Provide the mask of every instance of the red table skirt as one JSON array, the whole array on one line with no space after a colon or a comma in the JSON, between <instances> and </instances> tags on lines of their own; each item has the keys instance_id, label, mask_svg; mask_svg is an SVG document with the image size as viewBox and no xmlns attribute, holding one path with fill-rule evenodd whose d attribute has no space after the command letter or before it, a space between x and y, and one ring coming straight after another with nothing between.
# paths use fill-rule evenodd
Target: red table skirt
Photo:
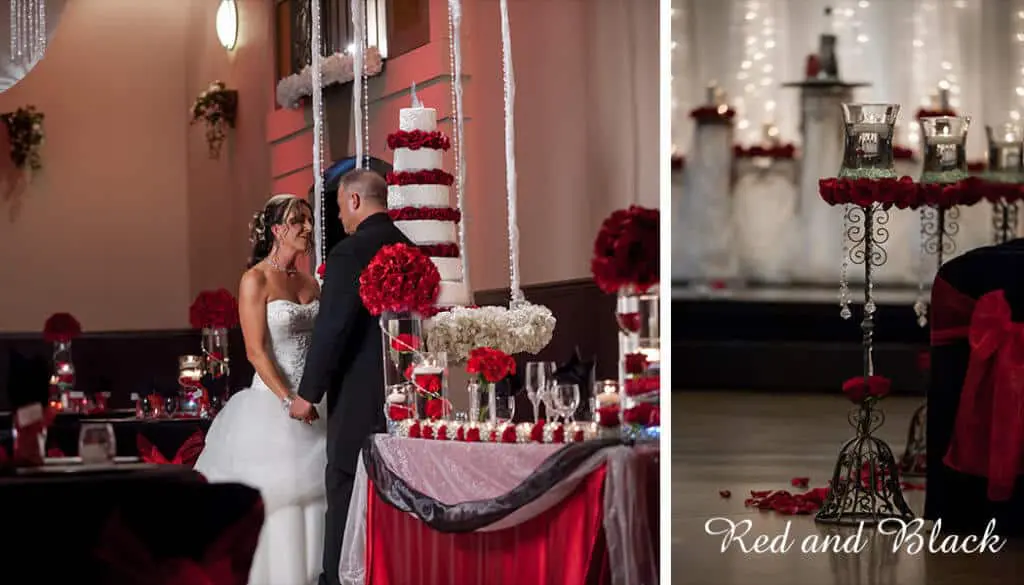
<instances>
[{"instance_id":1,"label":"red table skirt","mask_svg":"<svg viewBox=\"0 0 1024 585\"><path fill-rule=\"evenodd\" d=\"M608 583L608 559L603 530L603 491L606 469L603 465L586 477L571 495L545 512L515 527L497 531L454 534L437 532L412 515L399 511L379 498L371 483L368 492L366 565L367 571L366 585L596 585Z\"/></svg>"}]
</instances>

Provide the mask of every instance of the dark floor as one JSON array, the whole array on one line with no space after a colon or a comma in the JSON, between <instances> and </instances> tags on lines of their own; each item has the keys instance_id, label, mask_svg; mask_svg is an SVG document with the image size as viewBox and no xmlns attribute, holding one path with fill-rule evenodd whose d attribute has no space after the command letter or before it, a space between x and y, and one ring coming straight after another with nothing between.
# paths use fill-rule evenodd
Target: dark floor
<instances>
[{"instance_id":1,"label":"dark floor","mask_svg":"<svg viewBox=\"0 0 1024 585\"><path fill-rule=\"evenodd\" d=\"M840 396L677 392L672 395L672 584L692 585L982 585L1021 582L1015 574L1024 569L1024 543L1011 542L997 555L892 554L891 543L866 530L867 546L859 556L826 553L802 554L799 545L807 535L821 534L812 516L784 516L743 507L750 490L790 489L790 478L809 475L812 487L827 485L838 450L852 433L845 420L850 404ZM725 517L737 522L748 518L754 523L750 534L780 535L791 521L790 534L796 544L785 554L744 554L734 547L722 554L720 536L708 536L704 530L708 518ZM878 435L888 442L897 456L901 455L911 414L921 401L915 398L889 398L883 404L888 419ZM907 500L917 514L923 512L923 491L907 492ZM720 490L731 490L730 499L721 498Z\"/></svg>"}]
</instances>

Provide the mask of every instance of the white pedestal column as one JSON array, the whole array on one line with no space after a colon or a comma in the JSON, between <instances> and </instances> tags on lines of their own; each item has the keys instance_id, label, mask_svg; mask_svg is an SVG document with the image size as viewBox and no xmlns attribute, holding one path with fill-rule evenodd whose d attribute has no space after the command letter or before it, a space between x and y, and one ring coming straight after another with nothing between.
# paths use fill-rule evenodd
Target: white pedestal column
<instances>
[{"instance_id":1,"label":"white pedestal column","mask_svg":"<svg viewBox=\"0 0 1024 585\"><path fill-rule=\"evenodd\" d=\"M801 116L802 150L798 187L798 213L799 245L795 255L794 279L804 283L833 285L839 281L842 256L843 220L843 208L826 205L820 198L818 184L821 178L836 177L841 167L845 140L841 104L853 102L853 89L863 84L822 83L808 82L786 85L801 89ZM850 280L856 280L858 271L850 271Z\"/></svg>"},{"instance_id":2,"label":"white pedestal column","mask_svg":"<svg viewBox=\"0 0 1024 585\"><path fill-rule=\"evenodd\" d=\"M699 284L715 281L727 281L736 279L739 273L737 250L733 234L731 185L730 180L733 134L731 125L720 123L702 123L697 126L693 147L687 157L681 196L673 201L674 227L672 235L673 249L673 279Z\"/></svg>"}]
</instances>

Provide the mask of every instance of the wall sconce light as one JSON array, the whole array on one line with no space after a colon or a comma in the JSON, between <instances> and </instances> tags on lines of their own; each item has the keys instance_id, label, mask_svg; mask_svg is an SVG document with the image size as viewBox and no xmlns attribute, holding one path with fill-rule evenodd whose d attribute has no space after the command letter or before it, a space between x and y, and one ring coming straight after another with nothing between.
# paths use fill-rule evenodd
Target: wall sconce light
<instances>
[{"instance_id":1,"label":"wall sconce light","mask_svg":"<svg viewBox=\"0 0 1024 585\"><path fill-rule=\"evenodd\" d=\"M221 0L216 15L216 31L220 42L225 49L229 50L233 50L236 45L238 33L238 13L236 0Z\"/></svg>"}]
</instances>

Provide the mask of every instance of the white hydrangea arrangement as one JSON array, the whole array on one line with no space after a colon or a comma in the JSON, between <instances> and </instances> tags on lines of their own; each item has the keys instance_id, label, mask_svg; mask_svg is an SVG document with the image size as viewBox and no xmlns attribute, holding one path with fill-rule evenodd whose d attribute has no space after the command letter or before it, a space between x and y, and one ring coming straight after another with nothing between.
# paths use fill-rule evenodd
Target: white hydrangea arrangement
<instances>
[{"instance_id":1,"label":"white hydrangea arrangement","mask_svg":"<svg viewBox=\"0 0 1024 585\"><path fill-rule=\"evenodd\" d=\"M482 347L491 347L512 355L522 353L537 354L550 343L557 320L547 307L524 303L513 308L490 306L475 308L456 308L440 313L429 320L426 325L427 347L432 352L445 352L450 363L461 363L467 360L471 350Z\"/></svg>"}]
</instances>

